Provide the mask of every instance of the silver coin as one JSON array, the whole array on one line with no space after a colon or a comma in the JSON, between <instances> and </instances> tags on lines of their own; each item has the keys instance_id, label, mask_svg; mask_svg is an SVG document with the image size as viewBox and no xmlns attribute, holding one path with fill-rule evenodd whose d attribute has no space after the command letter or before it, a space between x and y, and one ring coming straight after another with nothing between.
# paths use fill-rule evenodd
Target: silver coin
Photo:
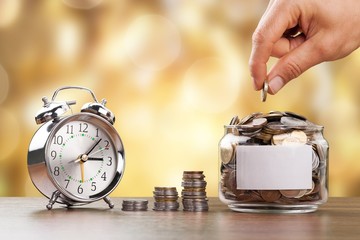
<instances>
[{"instance_id":1,"label":"silver coin","mask_svg":"<svg viewBox=\"0 0 360 240\"><path fill-rule=\"evenodd\" d=\"M203 181L183 181L181 185L183 186L181 187L190 187L201 188L205 188L207 184L207 182L202 180Z\"/></svg>"},{"instance_id":2,"label":"silver coin","mask_svg":"<svg viewBox=\"0 0 360 240\"><path fill-rule=\"evenodd\" d=\"M184 197L189 196L206 196L206 192L204 191L205 192L201 191L197 192L193 191L182 191L182 196L186 196Z\"/></svg>"},{"instance_id":3,"label":"silver coin","mask_svg":"<svg viewBox=\"0 0 360 240\"><path fill-rule=\"evenodd\" d=\"M207 208L209 207L207 203L205 204L185 204L187 203L183 204L183 207L186 208Z\"/></svg>"},{"instance_id":4,"label":"silver coin","mask_svg":"<svg viewBox=\"0 0 360 240\"><path fill-rule=\"evenodd\" d=\"M239 119L238 116L234 116L231 120L229 124L230 125L237 125L239 123Z\"/></svg>"},{"instance_id":5,"label":"silver coin","mask_svg":"<svg viewBox=\"0 0 360 240\"><path fill-rule=\"evenodd\" d=\"M267 124L267 119L265 118L257 118L255 119L251 122L254 127L262 127Z\"/></svg>"},{"instance_id":6,"label":"silver coin","mask_svg":"<svg viewBox=\"0 0 360 240\"><path fill-rule=\"evenodd\" d=\"M267 80L265 80L263 86L263 87L261 91L261 101L264 102L266 101L268 90L268 84Z\"/></svg>"},{"instance_id":7,"label":"silver coin","mask_svg":"<svg viewBox=\"0 0 360 240\"><path fill-rule=\"evenodd\" d=\"M286 113L284 114L301 120L306 121L307 120L304 116L300 115L297 114L292 112L287 111L283 112Z\"/></svg>"},{"instance_id":8,"label":"silver coin","mask_svg":"<svg viewBox=\"0 0 360 240\"><path fill-rule=\"evenodd\" d=\"M239 125L242 125L247 123L251 121L255 118L257 118L257 117L262 115L262 113L260 112L255 112L251 114L246 116L240 120Z\"/></svg>"},{"instance_id":9,"label":"silver coin","mask_svg":"<svg viewBox=\"0 0 360 240\"><path fill-rule=\"evenodd\" d=\"M291 117L287 117L285 116L281 118L280 122L284 125L291 127L291 126L296 127L304 127L308 126L308 123L305 121L298 118Z\"/></svg>"},{"instance_id":10,"label":"silver coin","mask_svg":"<svg viewBox=\"0 0 360 240\"><path fill-rule=\"evenodd\" d=\"M206 198L202 199L182 199L183 204L184 202L187 203L207 203L208 201L208 199Z\"/></svg>"},{"instance_id":11,"label":"silver coin","mask_svg":"<svg viewBox=\"0 0 360 240\"><path fill-rule=\"evenodd\" d=\"M313 171L317 169L319 165L320 162L318 154L314 151L312 151L312 169Z\"/></svg>"},{"instance_id":12,"label":"silver coin","mask_svg":"<svg viewBox=\"0 0 360 240\"><path fill-rule=\"evenodd\" d=\"M209 210L209 208L191 208L187 209L189 208L184 208L183 211L192 212L205 212Z\"/></svg>"}]
</instances>

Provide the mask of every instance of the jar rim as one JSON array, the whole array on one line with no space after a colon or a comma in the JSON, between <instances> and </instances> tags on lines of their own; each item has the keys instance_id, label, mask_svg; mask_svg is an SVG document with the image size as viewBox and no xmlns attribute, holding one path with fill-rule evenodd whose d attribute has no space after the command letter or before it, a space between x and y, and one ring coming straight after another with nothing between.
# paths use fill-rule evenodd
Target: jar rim
<instances>
[{"instance_id":1,"label":"jar rim","mask_svg":"<svg viewBox=\"0 0 360 240\"><path fill-rule=\"evenodd\" d=\"M318 131L322 131L324 128L325 127L321 125L311 124L312 125L304 126L302 127L304 131L309 130ZM225 129L230 129L239 128L237 127L242 125L234 125L226 124L224 125L223 125ZM289 126L289 128L293 128L292 127L295 129L299 127L296 126Z\"/></svg>"}]
</instances>

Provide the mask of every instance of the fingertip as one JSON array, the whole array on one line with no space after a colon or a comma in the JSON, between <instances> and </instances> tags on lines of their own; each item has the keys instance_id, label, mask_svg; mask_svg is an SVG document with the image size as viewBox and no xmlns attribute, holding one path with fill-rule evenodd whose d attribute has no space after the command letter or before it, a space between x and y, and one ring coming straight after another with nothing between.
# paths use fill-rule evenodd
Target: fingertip
<instances>
[{"instance_id":1,"label":"fingertip","mask_svg":"<svg viewBox=\"0 0 360 240\"><path fill-rule=\"evenodd\" d=\"M258 86L260 85L258 85L256 80L254 79L256 78L252 78L253 88L256 92L257 91L261 89L262 88Z\"/></svg>"},{"instance_id":2,"label":"fingertip","mask_svg":"<svg viewBox=\"0 0 360 240\"><path fill-rule=\"evenodd\" d=\"M275 77L269 80L269 91L270 89L269 93L274 95L275 94L285 85L285 82L282 77L278 76L275 76Z\"/></svg>"}]
</instances>

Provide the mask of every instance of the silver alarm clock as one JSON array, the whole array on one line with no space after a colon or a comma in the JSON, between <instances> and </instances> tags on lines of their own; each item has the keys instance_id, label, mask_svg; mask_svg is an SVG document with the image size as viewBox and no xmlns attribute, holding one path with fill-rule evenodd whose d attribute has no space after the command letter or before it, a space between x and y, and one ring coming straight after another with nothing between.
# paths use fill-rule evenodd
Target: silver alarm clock
<instances>
[{"instance_id":1,"label":"silver alarm clock","mask_svg":"<svg viewBox=\"0 0 360 240\"><path fill-rule=\"evenodd\" d=\"M115 117L113 113L105 107L106 99L99 103L91 89L77 86L67 86L57 89L54 93L50 102L45 96L42 100L44 105L36 115L35 119L37 124L42 124L33 137L30 143L27 162L29 174L34 185L44 196L50 199L46 207L50 210L55 202L69 206L81 205L104 199L110 208L114 207L108 196L118 185L123 175L125 164L124 148L120 137L114 127ZM75 105L77 101L55 101L58 92L69 89L84 90L90 93L94 101L83 106L80 113L62 116L71 109L71 105Z\"/></svg>"}]
</instances>

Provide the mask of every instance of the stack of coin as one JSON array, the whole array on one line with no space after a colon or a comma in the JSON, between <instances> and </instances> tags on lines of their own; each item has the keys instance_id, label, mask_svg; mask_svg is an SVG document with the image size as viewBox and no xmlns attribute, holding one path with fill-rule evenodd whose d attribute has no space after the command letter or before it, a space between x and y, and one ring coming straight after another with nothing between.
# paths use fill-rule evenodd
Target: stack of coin
<instances>
[{"instance_id":1,"label":"stack of coin","mask_svg":"<svg viewBox=\"0 0 360 240\"><path fill-rule=\"evenodd\" d=\"M327 156L328 146L322 135L322 127L314 124L309 121L304 117L291 112L285 112L273 111L265 114L261 113L253 113L240 120L237 116L233 117L227 127L227 132L220 142L219 147L221 162L221 178L220 187L221 191L220 196L228 200L247 203L248 202L295 203L317 201L327 198L326 194L327 182L326 178L327 166ZM249 189L243 190L237 189L236 178L237 170L236 161L236 147L240 145L279 145L283 146L298 145L310 145L312 148L312 189L270 190L257 190Z\"/></svg>"},{"instance_id":2,"label":"stack of coin","mask_svg":"<svg viewBox=\"0 0 360 240\"><path fill-rule=\"evenodd\" d=\"M208 200L206 194L206 187L207 183L204 179L205 177L202 171L183 171L183 180L182 185L183 189L182 192L182 196L183 210L186 211L197 212L208 211L209 207L208 206Z\"/></svg>"},{"instance_id":3,"label":"stack of coin","mask_svg":"<svg viewBox=\"0 0 360 240\"><path fill-rule=\"evenodd\" d=\"M179 207L178 198L178 193L176 187L155 187L154 194L154 201L155 199L153 211L177 211Z\"/></svg>"},{"instance_id":4,"label":"stack of coin","mask_svg":"<svg viewBox=\"0 0 360 240\"><path fill-rule=\"evenodd\" d=\"M148 207L148 201L143 199L134 199L132 200L123 200L122 206L122 210L125 211L147 211Z\"/></svg>"}]
</instances>

